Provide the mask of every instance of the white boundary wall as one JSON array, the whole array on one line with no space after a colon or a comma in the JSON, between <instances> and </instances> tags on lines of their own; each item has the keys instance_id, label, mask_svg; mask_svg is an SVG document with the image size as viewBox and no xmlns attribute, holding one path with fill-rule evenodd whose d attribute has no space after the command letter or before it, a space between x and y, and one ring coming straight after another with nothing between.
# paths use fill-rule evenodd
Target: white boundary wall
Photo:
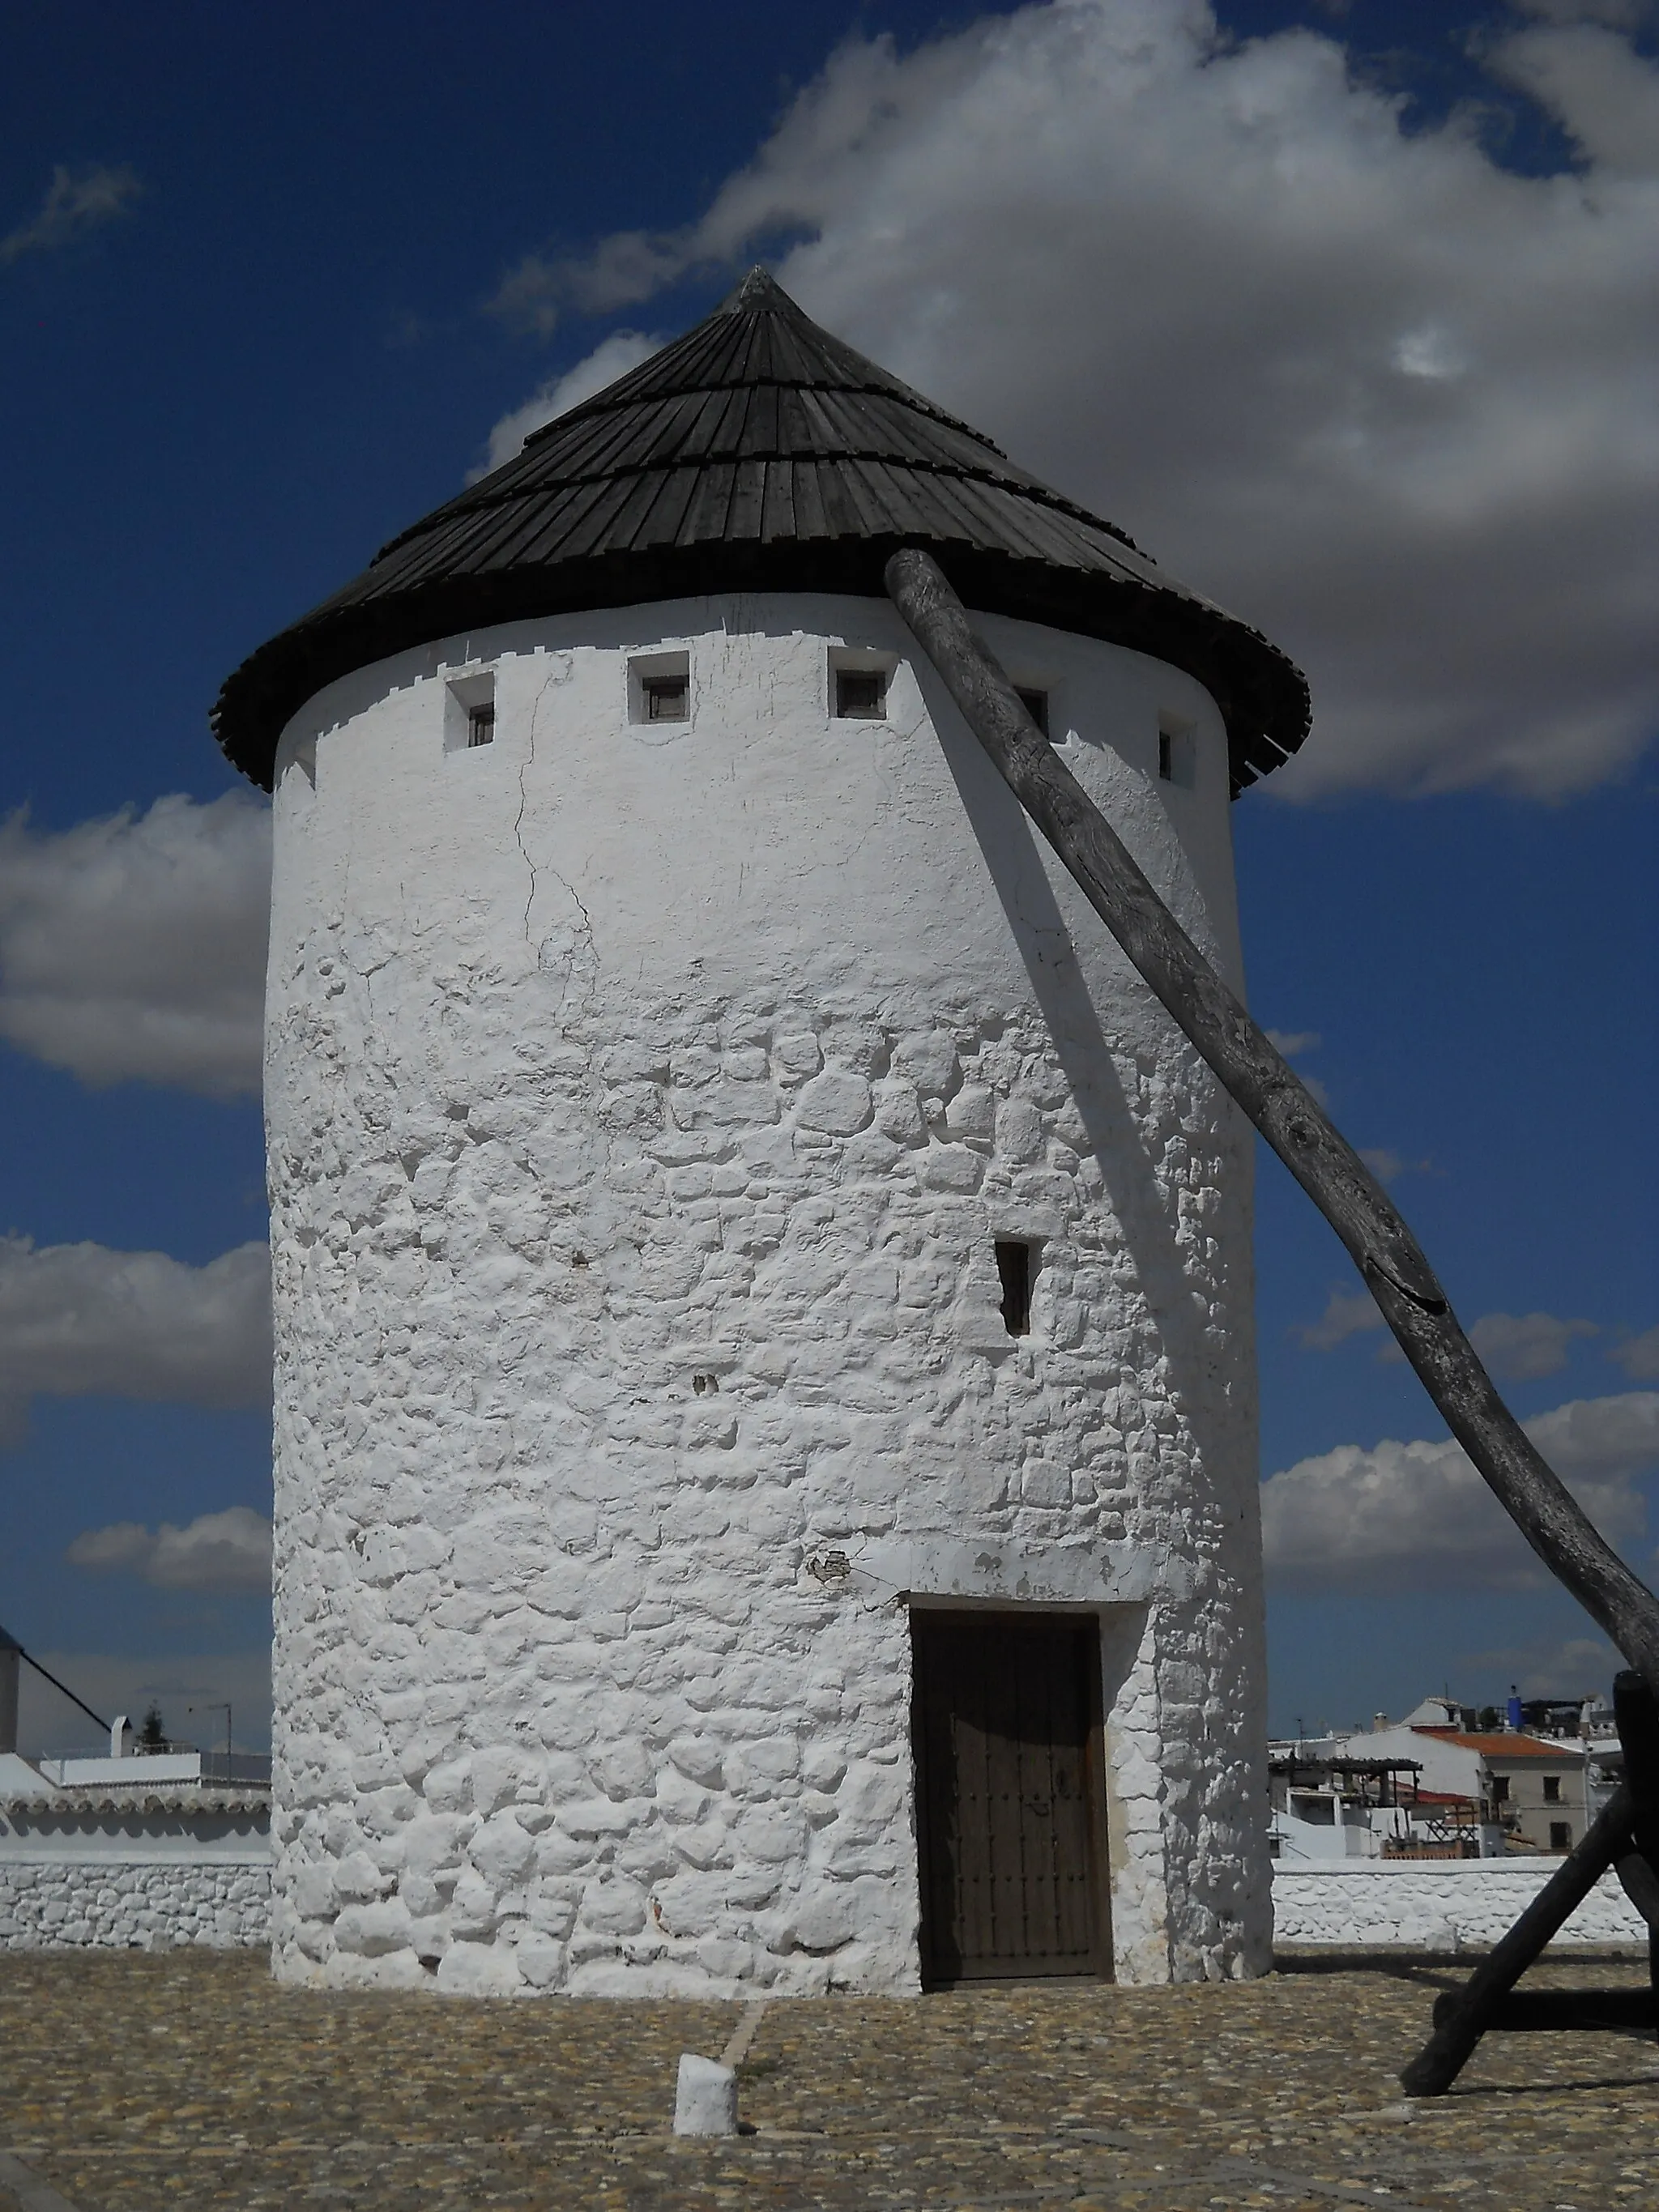
<instances>
[{"instance_id":1,"label":"white boundary wall","mask_svg":"<svg viewBox=\"0 0 1659 2212\"><path fill-rule=\"evenodd\" d=\"M99 1860L82 1856L0 1860L0 1950L59 1948L260 1948L270 1936L270 1870L243 1856L222 1860ZM1275 1870L1274 1887L1278 1945L1319 1944L1352 1949L1409 1947L1431 1952L1484 1948L1498 1941L1554 1869L1551 1862L1497 1868L1480 1862ZM1559 1949L1643 1943L1646 1929L1614 1880L1606 1877L1555 1940Z\"/></svg>"},{"instance_id":2,"label":"white boundary wall","mask_svg":"<svg viewBox=\"0 0 1659 2212\"><path fill-rule=\"evenodd\" d=\"M219 1948L257 1948L270 1941L270 1865L251 1863L246 1853L222 1859L146 1858L130 1860L78 1854L41 1857L0 1856L0 1951L68 1948L167 1948L185 1945Z\"/></svg>"},{"instance_id":3,"label":"white boundary wall","mask_svg":"<svg viewBox=\"0 0 1659 2212\"><path fill-rule=\"evenodd\" d=\"M1444 1951L1490 1947L1500 1939L1559 1866L1560 1861L1349 1862L1318 1868L1274 1866L1275 1945L1317 1944L1351 1949L1390 1946ZM1645 1943L1647 1928L1612 1875L1606 1875L1554 1940L1559 1948Z\"/></svg>"}]
</instances>

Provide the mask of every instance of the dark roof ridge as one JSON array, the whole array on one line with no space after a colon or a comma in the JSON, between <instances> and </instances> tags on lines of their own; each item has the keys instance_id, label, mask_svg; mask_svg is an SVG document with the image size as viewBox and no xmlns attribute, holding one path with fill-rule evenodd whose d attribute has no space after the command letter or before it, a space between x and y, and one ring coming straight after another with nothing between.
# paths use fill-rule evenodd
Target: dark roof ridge
<instances>
[{"instance_id":1,"label":"dark roof ridge","mask_svg":"<svg viewBox=\"0 0 1659 2212\"><path fill-rule=\"evenodd\" d=\"M738 316L775 315L811 341L823 358L840 371L836 381L826 386L822 379L775 373L760 380L793 388L821 388L890 396L912 406L926 416L958 430L1006 461L1007 455L988 435L943 408L812 320L763 265L757 264L705 321L666 344L601 391L526 435L525 449L546 439L559 427L632 404L640 386L655 380L672 356L690 351L714 322ZM689 382L684 388L730 388L743 379L708 386Z\"/></svg>"},{"instance_id":2,"label":"dark roof ridge","mask_svg":"<svg viewBox=\"0 0 1659 2212\"><path fill-rule=\"evenodd\" d=\"M755 264L714 310L717 314L728 314L763 307L800 312L796 304L763 264Z\"/></svg>"},{"instance_id":3,"label":"dark roof ridge","mask_svg":"<svg viewBox=\"0 0 1659 2212\"><path fill-rule=\"evenodd\" d=\"M1155 568L1156 557L1144 551L1128 534L1024 471L1015 471L1023 494L1094 527L1103 529ZM936 458L915 457L906 459L904 467L915 473L992 484L1006 483L1007 472L952 464ZM608 481L627 473L638 477L687 465L672 459L653 459L612 467L574 471L562 480L570 486ZM524 496L522 486L505 485L491 495L482 491L487 477L449 505L473 513L512 504ZM386 542L373 557L371 567L426 530L434 518L429 517ZM841 458L882 464L891 457L873 446L867 449L848 447ZM756 455L714 448L698 456L700 461L733 463ZM786 453L765 457L783 461L793 458Z\"/></svg>"},{"instance_id":4,"label":"dark roof ridge","mask_svg":"<svg viewBox=\"0 0 1659 2212\"><path fill-rule=\"evenodd\" d=\"M229 761L270 789L281 731L309 698L350 672L460 632L566 613L742 592L816 592L884 600L884 565L901 545L933 549L969 606L1121 645L1184 671L1212 694L1224 720L1234 791L1279 766L1307 734L1308 687L1293 664L1259 633L1160 568L1117 526L1024 471L991 441L812 322L764 269L753 270L704 321L536 434L513 458L386 542L362 574L246 658L222 687L211 724Z\"/></svg>"}]
</instances>

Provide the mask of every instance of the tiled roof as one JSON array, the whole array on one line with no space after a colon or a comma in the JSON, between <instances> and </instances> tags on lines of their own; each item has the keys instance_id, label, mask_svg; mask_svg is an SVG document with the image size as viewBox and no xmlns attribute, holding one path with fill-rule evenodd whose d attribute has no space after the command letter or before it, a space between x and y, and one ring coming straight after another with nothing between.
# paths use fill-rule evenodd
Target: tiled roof
<instances>
[{"instance_id":1,"label":"tiled roof","mask_svg":"<svg viewBox=\"0 0 1659 2212\"><path fill-rule=\"evenodd\" d=\"M199 1790L191 1785L159 1785L152 1790L109 1790L93 1785L63 1790L47 1790L0 1797L0 1815L8 1818L76 1818L138 1814L182 1813L214 1815L270 1814L272 1800L269 1790Z\"/></svg>"},{"instance_id":2,"label":"tiled roof","mask_svg":"<svg viewBox=\"0 0 1659 2212\"><path fill-rule=\"evenodd\" d=\"M1578 1759L1583 1755L1581 1745L1551 1741L1509 1732L1468 1732L1443 1728L1420 1726L1413 1732L1473 1750L1488 1760L1525 1759Z\"/></svg>"},{"instance_id":3,"label":"tiled roof","mask_svg":"<svg viewBox=\"0 0 1659 2212\"><path fill-rule=\"evenodd\" d=\"M1226 719L1235 789L1272 770L1303 742L1310 720L1306 682L1277 647L1158 568L1123 532L1012 465L997 447L813 324L764 271L757 270L714 315L605 390L533 435L519 455L389 542L360 577L251 656L224 684L212 717L220 744L236 767L268 788L280 730L307 698L342 674L413 646L491 623L733 590L822 591L881 597L884 562L901 544L928 546L969 605L1126 644L1188 671L1209 689Z\"/></svg>"}]
</instances>

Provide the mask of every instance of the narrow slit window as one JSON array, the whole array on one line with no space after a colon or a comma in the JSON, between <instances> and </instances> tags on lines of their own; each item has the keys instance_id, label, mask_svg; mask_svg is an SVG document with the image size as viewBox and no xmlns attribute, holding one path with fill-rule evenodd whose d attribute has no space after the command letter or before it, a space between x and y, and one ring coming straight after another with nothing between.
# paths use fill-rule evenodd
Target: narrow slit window
<instances>
[{"instance_id":1,"label":"narrow slit window","mask_svg":"<svg viewBox=\"0 0 1659 2212\"><path fill-rule=\"evenodd\" d=\"M1045 738L1049 737L1048 694L1046 690L1016 686L1017 696Z\"/></svg>"},{"instance_id":2,"label":"narrow slit window","mask_svg":"<svg viewBox=\"0 0 1659 2212\"><path fill-rule=\"evenodd\" d=\"M1193 728L1172 717L1160 716L1158 743L1158 772L1159 779L1177 787L1190 790L1195 788L1195 742Z\"/></svg>"},{"instance_id":3,"label":"narrow slit window","mask_svg":"<svg viewBox=\"0 0 1659 2212\"><path fill-rule=\"evenodd\" d=\"M495 736L495 712L492 701L472 706L467 709L467 725L466 743L469 749L492 744Z\"/></svg>"},{"instance_id":4,"label":"narrow slit window","mask_svg":"<svg viewBox=\"0 0 1659 2212\"><path fill-rule=\"evenodd\" d=\"M689 676L685 674L647 675L641 679L645 720L653 722L687 720L689 713Z\"/></svg>"},{"instance_id":5,"label":"narrow slit window","mask_svg":"<svg viewBox=\"0 0 1659 2212\"><path fill-rule=\"evenodd\" d=\"M836 671L836 712L837 718L878 720L885 718L887 678L884 671L840 668Z\"/></svg>"},{"instance_id":6,"label":"narrow slit window","mask_svg":"<svg viewBox=\"0 0 1659 2212\"><path fill-rule=\"evenodd\" d=\"M1026 1336L1030 1331L1032 1260L1031 1247L1024 1241L997 1239L995 1243L995 1254L1002 1291L1001 1310L1008 1334L1012 1336Z\"/></svg>"}]
</instances>

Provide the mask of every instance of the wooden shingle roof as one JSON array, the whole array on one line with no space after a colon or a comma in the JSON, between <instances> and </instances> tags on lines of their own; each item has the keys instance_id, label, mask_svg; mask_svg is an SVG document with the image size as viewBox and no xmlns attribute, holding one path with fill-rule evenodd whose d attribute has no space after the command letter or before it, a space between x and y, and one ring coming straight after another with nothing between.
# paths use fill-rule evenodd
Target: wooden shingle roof
<instances>
[{"instance_id":1,"label":"wooden shingle roof","mask_svg":"<svg viewBox=\"0 0 1659 2212\"><path fill-rule=\"evenodd\" d=\"M543 615L736 591L813 591L882 597L884 562L900 544L927 545L969 605L1118 642L1187 670L1212 693L1226 720L1235 791L1278 765L1303 742L1309 720L1307 685L1293 664L1257 633L1166 574L1121 532L1017 467L994 444L812 323L766 272L757 269L714 315L605 390L533 434L517 456L389 542L360 577L253 653L225 683L212 717L216 737L233 764L268 789L280 730L309 696L344 673L416 645L490 624Z\"/></svg>"}]
</instances>

